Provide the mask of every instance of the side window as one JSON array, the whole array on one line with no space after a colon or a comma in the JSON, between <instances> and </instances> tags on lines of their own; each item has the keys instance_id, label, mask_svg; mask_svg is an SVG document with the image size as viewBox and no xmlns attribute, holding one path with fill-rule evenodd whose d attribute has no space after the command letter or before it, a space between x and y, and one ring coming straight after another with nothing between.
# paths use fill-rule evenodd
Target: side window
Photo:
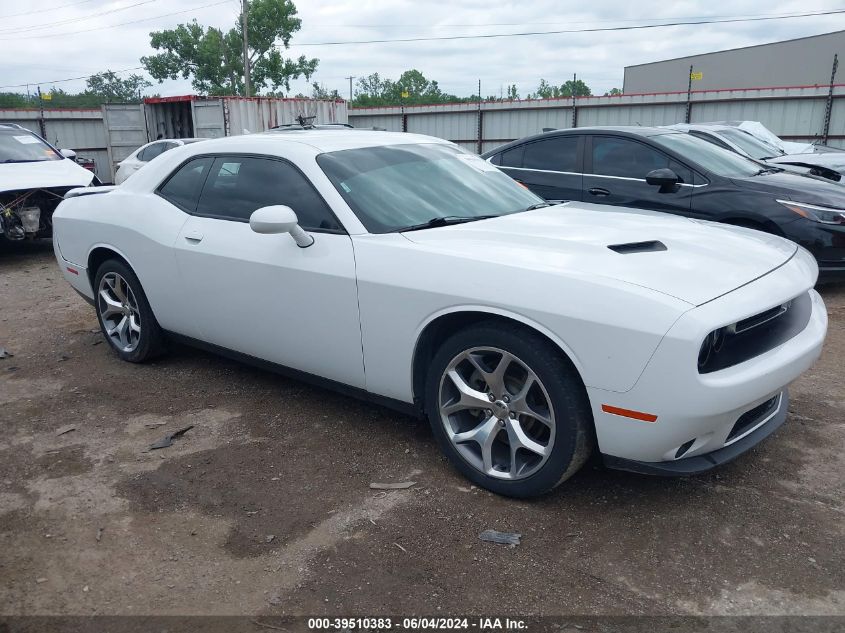
<instances>
[{"instance_id":1,"label":"side window","mask_svg":"<svg viewBox=\"0 0 845 633\"><path fill-rule=\"evenodd\" d=\"M512 167L519 168L523 167L523 163L524 145L520 145L503 152L499 155L501 161L496 164L506 167Z\"/></svg>"},{"instance_id":2,"label":"side window","mask_svg":"<svg viewBox=\"0 0 845 633\"><path fill-rule=\"evenodd\" d=\"M153 143L146 148L138 155L138 159L143 162L148 162L162 153L165 149L165 143Z\"/></svg>"},{"instance_id":3,"label":"side window","mask_svg":"<svg viewBox=\"0 0 845 633\"><path fill-rule=\"evenodd\" d=\"M273 205L288 205L294 210L303 228L313 230L337 230L341 228L328 207L305 176L290 164L275 159L238 156L224 156L215 159L204 187L197 208L197 214L229 220L248 221L251 214L258 208Z\"/></svg>"},{"instance_id":4,"label":"side window","mask_svg":"<svg viewBox=\"0 0 845 633\"><path fill-rule=\"evenodd\" d=\"M692 183L692 175L689 169L660 152L642 143L628 139L597 136L592 137L592 174L640 179L644 179L650 171L661 168L670 168L681 178L681 182Z\"/></svg>"},{"instance_id":5,"label":"side window","mask_svg":"<svg viewBox=\"0 0 845 633\"><path fill-rule=\"evenodd\" d=\"M207 157L192 160L177 169L159 189L158 194L173 204L187 211L192 212L196 209L202 187L213 161L211 157Z\"/></svg>"},{"instance_id":6,"label":"side window","mask_svg":"<svg viewBox=\"0 0 845 633\"><path fill-rule=\"evenodd\" d=\"M526 144L522 167L527 168L571 172L577 172L578 144L578 136L557 136Z\"/></svg>"}]
</instances>

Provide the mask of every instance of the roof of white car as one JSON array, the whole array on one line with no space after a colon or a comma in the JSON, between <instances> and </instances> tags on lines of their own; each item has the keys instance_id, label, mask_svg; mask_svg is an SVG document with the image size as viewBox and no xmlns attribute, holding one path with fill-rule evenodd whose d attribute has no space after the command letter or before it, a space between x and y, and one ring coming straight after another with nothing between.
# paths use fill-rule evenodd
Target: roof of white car
<instances>
[{"instance_id":1,"label":"roof of white car","mask_svg":"<svg viewBox=\"0 0 845 633\"><path fill-rule=\"evenodd\" d=\"M342 128L337 130L331 129L269 131L261 133L215 139L202 143L202 152L227 149L238 150L252 149L256 150L267 145L289 144L306 145L323 152L378 146L420 143L450 143L442 139L416 134Z\"/></svg>"}]
</instances>

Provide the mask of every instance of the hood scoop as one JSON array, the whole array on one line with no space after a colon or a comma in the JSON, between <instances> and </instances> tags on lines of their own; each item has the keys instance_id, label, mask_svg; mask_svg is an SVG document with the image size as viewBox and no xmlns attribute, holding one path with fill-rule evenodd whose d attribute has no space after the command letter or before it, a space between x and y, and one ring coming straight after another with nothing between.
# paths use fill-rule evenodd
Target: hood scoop
<instances>
[{"instance_id":1,"label":"hood scoop","mask_svg":"<svg viewBox=\"0 0 845 633\"><path fill-rule=\"evenodd\" d=\"M611 245L608 246L609 249L621 254L627 254L664 251L668 250L665 244L659 241L653 240L649 241L635 242L621 244Z\"/></svg>"}]
</instances>

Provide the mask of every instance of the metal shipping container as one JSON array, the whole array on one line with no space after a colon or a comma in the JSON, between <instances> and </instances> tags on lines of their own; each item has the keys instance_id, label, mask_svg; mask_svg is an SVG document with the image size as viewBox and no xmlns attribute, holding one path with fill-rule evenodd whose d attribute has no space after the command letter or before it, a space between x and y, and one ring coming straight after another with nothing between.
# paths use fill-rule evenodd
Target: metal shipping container
<instances>
[{"instance_id":1,"label":"metal shipping container","mask_svg":"<svg viewBox=\"0 0 845 633\"><path fill-rule=\"evenodd\" d=\"M260 132L282 124L295 122L298 116L313 117L314 123L347 123L346 103L342 101L253 97L200 97L193 94L175 97L149 98L140 104L122 105L109 104L102 106L102 118L104 125L112 179L118 163L125 159L138 147L158 138L215 138Z\"/></svg>"}]
</instances>

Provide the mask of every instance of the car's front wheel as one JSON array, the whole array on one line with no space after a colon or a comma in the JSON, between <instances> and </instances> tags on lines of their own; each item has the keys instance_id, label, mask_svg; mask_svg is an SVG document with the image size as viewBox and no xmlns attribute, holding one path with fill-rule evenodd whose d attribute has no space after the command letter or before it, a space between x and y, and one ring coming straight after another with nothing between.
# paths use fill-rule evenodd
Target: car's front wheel
<instances>
[{"instance_id":1,"label":"car's front wheel","mask_svg":"<svg viewBox=\"0 0 845 633\"><path fill-rule=\"evenodd\" d=\"M163 345L163 334L153 314L142 287L134 272L121 260L111 259L104 262L99 268L95 276L95 307L102 332L110 345L123 360L138 363L149 359L161 352Z\"/></svg>"},{"instance_id":2,"label":"car's front wheel","mask_svg":"<svg viewBox=\"0 0 845 633\"><path fill-rule=\"evenodd\" d=\"M594 443L591 411L583 384L570 361L546 339L527 329L506 327L497 322L489 322L460 331L444 342L434 357L429 369L426 388L426 411L436 438L453 465L475 483L500 494L517 497L536 496L549 491L575 473L589 457Z\"/></svg>"}]
</instances>

